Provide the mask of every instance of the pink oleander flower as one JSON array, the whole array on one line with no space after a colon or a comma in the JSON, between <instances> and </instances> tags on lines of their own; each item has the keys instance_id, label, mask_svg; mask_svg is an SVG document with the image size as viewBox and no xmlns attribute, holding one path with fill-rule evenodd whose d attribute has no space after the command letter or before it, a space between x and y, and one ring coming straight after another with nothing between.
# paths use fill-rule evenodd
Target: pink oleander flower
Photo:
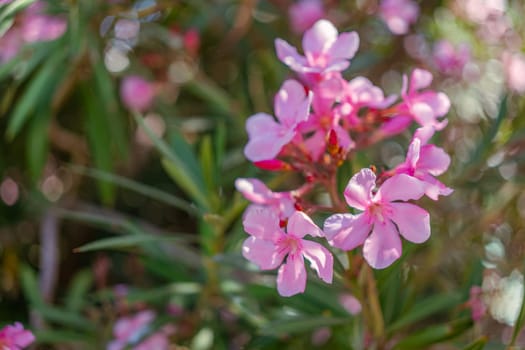
<instances>
[{"instance_id":1,"label":"pink oleander flower","mask_svg":"<svg viewBox=\"0 0 525 350\"><path fill-rule=\"evenodd\" d=\"M430 236L430 224L428 212L413 204L404 202L421 198L424 193L424 189L419 180L404 174L396 175L386 180L378 190L374 191L376 183L376 175L369 169L363 169L351 178L344 192L345 199L349 206L362 211L362 213L356 215L348 214L336 214L329 217L324 224L324 232L331 245L346 250L351 250L363 244L363 255L367 262L374 268L379 269L386 268L401 256L402 246L399 234L409 241L416 243L425 242Z\"/></svg>"},{"instance_id":2,"label":"pink oleander flower","mask_svg":"<svg viewBox=\"0 0 525 350\"><path fill-rule=\"evenodd\" d=\"M525 91L525 56L519 53L513 53L504 52L502 61L504 65L505 75L507 82L508 87L512 90L522 95Z\"/></svg>"},{"instance_id":3,"label":"pink oleander flower","mask_svg":"<svg viewBox=\"0 0 525 350\"><path fill-rule=\"evenodd\" d=\"M253 178L238 178L235 182L235 187L245 198L253 203L253 204L267 207L274 211L281 220L287 220L295 211L295 200L293 197L292 192L273 192L260 180Z\"/></svg>"},{"instance_id":4,"label":"pink oleander flower","mask_svg":"<svg viewBox=\"0 0 525 350\"><path fill-rule=\"evenodd\" d=\"M433 135L435 131L433 127L429 126L420 128L416 131L408 150L406 160L394 169L394 174L406 174L420 180L425 190L425 194L430 198L434 200L438 199L439 195L448 195L454 191L447 187L434 177L443 174L448 168L450 164L450 157L443 149L431 144L427 144L430 139Z\"/></svg>"},{"instance_id":5,"label":"pink oleander flower","mask_svg":"<svg viewBox=\"0 0 525 350\"><path fill-rule=\"evenodd\" d=\"M419 15L419 6L413 0L382 0L379 9L379 15L393 34L400 35L408 33L409 27L412 24L416 22Z\"/></svg>"},{"instance_id":6,"label":"pink oleander flower","mask_svg":"<svg viewBox=\"0 0 525 350\"><path fill-rule=\"evenodd\" d=\"M470 49L468 45L464 44L460 45L456 48L449 41L441 40L434 45L432 57L436 66L443 74L461 76L464 66L470 61Z\"/></svg>"},{"instance_id":7,"label":"pink oleander flower","mask_svg":"<svg viewBox=\"0 0 525 350\"><path fill-rule=\"evenodd\" d=\"M138 76L126 76L121 83L120 92L121 100L126 107L132 110L136 110L142 112L150 108L154 98L155 93L155 89L152 83L149 82Z\"/></svg>"},{"instance_id":8,"label":"pink oleander flower","mask_svg":"<svg viewBox=\"0 0 525 350\"><path fill-rule=\"evenodd\" d=\"M44 15L45 7L45 3L42 1L37 1L28 7L24 12L21 21L21 34L24 41L28 43L54 40L62 36L65 32L67 28L67 21L61 17Z\"/></svg>"},{"instance_id":9,"label":"pink oleander flower","mask_svg":"<svg viewBox=\"0 0 525 350\"><path fill-rule=\"evenodd\" d=\"M303 239L307 234L317 238L325 235L305 213L297 211L292 214L288 221L285 232L279 225L279 219L275 212L264 207L252 206L245 213L243 223L245 231L251 236L243 242L243 256L263 270L271 270L279 267L277 279L277 288L280 295L288 297L305 291L307 275L303 259L307 259L320 278L327 283L331 283L333 275L333 258L330 252L319 243Z\"/></svg>"},{"instance_id":10,"label":"pink oleander flower","mask_svg":"<svg viewBox=\"0 0 525 350\"><path fill-rule=\"evenodd\" d=\"M442 130L448 124L448 120L437 121L438 119L448 113L450 106L450 99L443 93L430 90L419 91L428 87L431 83L433 78L431 73L425 70L420 69L416 69L411 73L410 82L405 74L403 77L403 85L401 93L403 101L397 108L397 113L396 118L400 117L405 118L410 117L422 126L433 126L437 131Z\"/></svg>"},{"instance_id":11,"label":"pink oleander flower","mask_svg":"<svg viewBox=\"0 0 525 350\"><path fill-rule=\"evenodd\" d=\"M312 108L312 112L306 121L300 124L299 128L302 134L312 134L303 142L314 160L318 160L320 156L324 153L329 142L330 133L333 132L336 137L336 143L345 153L355 145L348 132L341 125L341 114L333 107L335 102L342 89L343 79L328 79L316 85L313 91Z\"/></svg>"},{"instance_id":12,"label":"pink oleander flower","mask_svg":"<svg viewBox=\"0 0 525 350\"><path fill-rule=\"evenodd\" d=\"M291 27L294 32L298 34L302 33L308 29L317 21L321 19L325 16L325 13L322 2L319 0L300 0L290 6L289 11L289 15Z\"/></svg>"},{"instance_id":13,"label":"pink oleander flower","mask_svg":"<svg viewBox=\"0 0 525 350\"><path fill-rule=\"evenodd\" d=\"M359 76L344 84L339 110L351 126L357 126L360 122L358 114L362 108L379 109L384 109L393 103L397 98L394 94L385 98L383 91L378 87L374 85L371 81L364 77Z\"/></svg>"},{"instance_id":14,"label":"pink oleander flower","mask_svg":"<svg viewBox=\"0 0 525 350\"><path fill-rule=\"evenodd\" d=\"M0 330L0 349L5 350L20 350L28 346L34 342L35 338L31 331L25 330L22 324L17 322L12 325L7 325Z\"/></svg>"},{"instance_id":15,"label":"pink oleander flower","mask_svg":"<svg viewBox=\"0 0 525 350\"><path fill-rule=\"evenodd\" d=\"M247 119L246 126L249 140L244 150L244 154L250 161L255 162L274 159L279 153L283 147L293 139L296 134L299 123L307 119L310 106L311 96L306 94L302 85L294 80L288 80L283 83L281 88L275 97L274 104L274 111L278 121L277 123L272 116L265 113L258 113Z\"/></svg>"},{"instance_id":16,"label":"pink oleander flower","mask_svg":"<svg viewBox=\"0 0 525 350\"><path fill-rule=\"evenodd\" d=\"M110 342L107 347L107 350L123 350L129 345L134 345L133 349L140 349L136 346L143 344L135 344L145 335L150 331L150 326L155 317L155 312L148 310L144 310L131 317L123 317L118 320L114 326L113 333L116 339ZM168 348L160 348L164 350ZM146 349L143 346L142 349Z\"/></svg>"},{"instance_id":17,"label":"pink oleander flower","mask_svg":"<svg viewBox=\"0 0 525 350\"><path fill-rule=\"evenodd\" d=\"M304 56L299 54L296 48L292 47L289 43L281 39L276 39L275 43L277 55L279 59L293 70L301 74L310 81L312 80L316 81L320 80L331 73L338 73L351 66L349 61L355 54L359 45L359 38L357 32L349 32L338 34L338 32L331 22L323 19L316 22L310 29L305 32L302 42Z\"/></svg>"}]
</instances>

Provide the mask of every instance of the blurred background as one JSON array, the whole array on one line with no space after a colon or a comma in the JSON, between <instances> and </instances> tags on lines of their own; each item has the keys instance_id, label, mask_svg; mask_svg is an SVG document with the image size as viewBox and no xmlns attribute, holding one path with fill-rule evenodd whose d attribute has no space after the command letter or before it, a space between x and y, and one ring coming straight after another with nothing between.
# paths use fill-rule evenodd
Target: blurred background
<instances>
[{"instance_id":1,"label":"blurred background","mask_svg":"<svg viewBox=\"0 0 525 350\"><path fill-rule=\"evenodd\" d=\"M417 67L434 73L433 89L447 93L452 103L448 127L438 134L436 142L452 156L450 170L439 179L455 191L438 202L422 200L431 217L433 235L428 243L416 246L404 243L404 257L390 268L375 272L385 326L384 342L375 348L424 349L506 349L511 340L519 346L522 315L511 326L491 314L472 321L470 314L470 287L483 284L486 276L513 276L521 297L508 307L521 310L525 239L525 156L525 108L524 3L518 0L412 1L254 1L68 0L60 1L0 0L0 325L20 321L37 335L37 349L104 349L116 336L113 328L118 320L149 310L156 315L150 326L137 337L164 331L172 349L373 349L363 316L340 298L352 292L341 283L328 286L311 279L305 294L282 299L274 288L275 272L260 272L241 257L241 244L246 237L240 219L247 203L232 185L237 177L257 177L268 181L276 189L290 189L295 177L262 171L244 159L245 119L257 112L272 113L273 97L284 79L295 76L275 56L274 39L281 38L300 48L302 33L321 17L331 20L340 32L354 30L360 35L360 48L344 78L365 76L387 93L400 95L402 76ZM404 160L411 134L403 133L365 151L349 168L358 169L358 164L390 168ZM494 287L487 299L506 295ZM387 3L397 3L398 11L389 12Z\"/></svg>"}]
</instances>

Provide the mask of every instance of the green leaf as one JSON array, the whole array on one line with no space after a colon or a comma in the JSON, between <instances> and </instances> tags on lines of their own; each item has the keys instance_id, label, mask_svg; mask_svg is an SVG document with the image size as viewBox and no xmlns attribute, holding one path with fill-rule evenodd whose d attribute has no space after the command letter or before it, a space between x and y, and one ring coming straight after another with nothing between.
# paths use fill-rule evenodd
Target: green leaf
<instances>
[{"instance_id":1,"label":"green leaf","mask_svg":"<svg viewBox=\"0 0 525 350\"><path fill-rule=\"evenodd\" d=\"M4 22L6 19L10 17L15 15L15 14L31 4L37 0L15 0L10 3L4 6L5 7L0 7L1 11L0 12L0 23Z\"/></svg>"},{"instance_id":2,"label":"green leaf","mask_svg":"<svg viewBox=\"0 0 525 350\"><path fill-rule=\"evenodd\" d=\"M93 339L93 335L78 332L62 330L36 330L34 332L36 339L37 343L62 344L66 342L77 342L90 343Z\"/></svg>"},{"instance_id":3,"label":"green leaf","mask_svg":"<svg viewBox=\"0 0 525 350\"><path fill-rule=\"evenodd\" d=\"M99 170L73 165L70 168L75 172L95 178L100 181L105 181L110 182L116 185L143 195L150 198L182 210L193 216L198 217L202 215L198 208L192 205L186 201L170 194L164 191L159 190L155 188L132 180L121 176Z\"/></svg>"},{"instance_id":4,"label":"green leaf","mask_svg":"<svg viewBox=\"0 0 525 350\"><path fill-rule=\"evenodd\" d=\"M183 190L203 208L203 210L208 210L211 206L209 202L208 197L202 192L202 188L197 185L187 171L184 166L179 166L170 159L166 158L162 158L161 162L164 168L167 173L179 186Z\"/></svg>"},{"instance_id":5,"label":"green leaf","mask_svg":"<svg viewBox=\"0 0 525 350\"><path fill-rule=\"evenodd\" d=\"M478 163L486 154L489 149L492 142L496 136L501 126L504 119L507 115L507 103L508 95L504 95L501 100L499 108L498 113L488 132L484 132L484 136L478 145L471 157L468 163L472 165Z\"/></svg>"},{"instance_id":6,"label":"green leaf","mask_svg":"<svg viewBox=\"0 0 525 350\"><path fill-rule=\"evenodd\" d=\"M71 281L69 289L65 299L65 303L66 307L69 311L80 311L85 303L87 294L92 285L93 281L92 272L89 270L84 270L75 274L73 280Z\"/></svg>"},{"instance_id":7,"label":"green leaf","mask_svg":"<svg viewBox=\"0 0 525 350\"><path fill-rule=\"evenodd\" d=\"M158 138L144 122L142 118L139 114L135 113L134 116L137 123L147 134L157 149L163 157L162 164L167 173L179 186L183 190L205 210L209 210L210 204L206 195L203 191L204 187L189 169L187 163L183 162L179 156L174 152L170 148L164 141Z\"/></svg>"},{"instance_id":8,"label":"green leaf","mask_svg":"<svg viewBox=\"0 0 525 350\"><path fill-rule=\"evenodd\" d=\"M49 143L48 130L47 126L50 118L50 112L48 108L41 108L39 114L34 119L29 126L27 138L26 153L26 157L28 164L28 168L31 178L35 182L39 179L46 162L49 148Z\"/></svg>"},{"instance_id":9,"label":"green leaf","mask_svg":"<svg viewBox=\"0 0 525 350\"><path fill-rule=\"evenodd\" d=\"M125 159L128 153L127 144L126 126L124 122L124 118L117 103L118 99L114 82L101 61L93 63L94 77L94 81L99 99L102 103L103 109L107 116L106 120L111 136L111 142L113 150L119 157Z\"/></svg>"},{"instance_id":10,"label":"green leaf","mask_svg":"<svg viewBox=\"0 0 525 350\"><path fill-rule=\"evenodd\" d=\"M429 327L420 331L415 332L402 340L394 346L394 350L426 349L430 345L445 341L453 338L464 332L472 326L472 321L469 316L468 318L458 320L445 324Z\"/></svg>"},{"instance_id":11,"label":"green leaf","mask_svg":"<svg viewBox=\"0 0 525 350\"><path fill-rule=\"evenodd\" d=\"M262 327L260 331L263 335L272 335L276 336L293 333L307 332L317 328L322 327L344 324L350 322L350 318L339 318L319 316L320 317L305 316L301 317L297 317L271 322Z\"/></svg>"},{"instance_id":12,"label":"green leaf","mask_svg":"<svg viewBox=\"0 0 525 350\"><path fill-rule=\"evenodd\" d=\"M99 99L92 92L90 86L84 86L84 109L86 113L85 127L91 150L95 166L100 169L110 172L113 170L113 159L111 151L112 136L107 126L107 118L104 113L100 112L99 107L101 103ZM115 201L116 191L115 185L109 182L98 181L97 184L100 196L102 200L105 204L111 204Z\"/></svg>"},{"instance_id":13,"label":"green leaf","mask_svg":"<svg viewBox=\"0 0 525 350\"><path fill-rule=\"evenodd\" d=\"M146 243L158 242L175 241L180 241L180 239L175 237L169 237L146 235L140 234L142 235L131 235L115 237L106 238L94 241L84 245L75 249L74 248L74 252L85 252L106 249L120 249L132 247L139 246Z\"/></svg>"},{"instance_id":14,"label":"green leaf","mask_svg":"<svg viewBox=\"0 0 525 350\"><path fill-rule=\"evenodd\" d=\"M10 116L6 133L9 140L11 140L16 136L32 114L37 110L34 108L42 103L48 103L52 98L55 89L58 82L64 73L64 69L59 65L63 58L63 54L59 51L53 55L50 59L46 61L42 67L38 72L21 98L17 103L11 116Z\"/></svg>"},{"instance_id":15,"label":"green leaf","mask_svg":"<svg viewBox=\"0 0 525 350\"><path fill-rule=\"evenodd\" d=\"M462 294L458 292L442 295L435 295L414 304L410 311L402 316L387 328L387 332L391 333L407 326L411 325L436 313L447 311L451 307L462 301Z\"/></svg>"},{"instance_id":16,"label":"green leaf","mask_svg":"<svg viewBox=\"0 0 525 350\"><path fill-rule=\"evenodd\" d=\"M68 327L74 328L80 330L94 330L95 326L86 318L74 312L67 311L56 307L45 304L35 305L35 310L40 313L43 318L51 322L54 322L63 326Z\"/></svg>"},{"instance_id":17,"label":"green leaf","mask_svg":"<svg viewBox=\"0 0 525 350\"><path fill-rule=\"evenodd\" d=\"M461 349L464 350L483 350L488 341L488 338L485 336L482 337L469 344L463 348Z\"/></svg>"},{"instance_id":18,"label":"green leaf","mask_svg":"<svg viewBox=\"0 0 525 350\"><path fill-rule=\"evenodd\" d=\"M26 265L21 265L20 270L21 285L25 296L28 300L33 306L37 305L44 304L42 296L39 292L40 290L36 275L32 269Z\"/></svg>"}]
</instances>

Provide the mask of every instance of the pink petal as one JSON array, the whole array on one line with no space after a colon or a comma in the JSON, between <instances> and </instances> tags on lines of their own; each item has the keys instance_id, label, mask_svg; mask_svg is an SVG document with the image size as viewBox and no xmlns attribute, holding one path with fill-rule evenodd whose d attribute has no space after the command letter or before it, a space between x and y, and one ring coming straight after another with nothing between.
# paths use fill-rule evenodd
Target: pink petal
<instances>
[{"instance_id":1,"label":"pink petal","mask_svg":"<svg viewBox=\"0 0 525 350\"><path fill-rule=\"evenodd\" d=\"M316 22L310 29L306 31L303 37L302 43L303 49L306 55L313 54L315 55L323 53L336 41L338 34L337 30L332 23L323 19Z\"/></svg>"},{"instance_id":2,"label":"pink petal","mask_svg":"<svg viewBox=\"0 0 525 350\"><path fill-rule=\"evenodd\" d=\"M392 203L391 205L392 213L390 218L395 222L401 235L406 239L414 243L421 243L426 241L430 236L431 231L430 226L430 220L429 213L423 209L415 205L408 203Z\"/></svg>"},{"instance_id":3,"label":"pink petal","mask_svg":"<svg viewBox=\"0 0 525 350\"><path fill-rule=\"evenodd\" d=\"M428 87L431 83L433 79L433 78L432 74L428 71L421 69L414 69L414 70L411 75L410 83L412 92L413 91L418 90Z\"/></svg>"},{"instance_id":4,"label":"pink petal","mask_svg":"<svg viewBox=\"0 0 525 350\"><path fill-rule=\"evenodd\" d=\"M424 194L424 188L419 180L405 174L397 174L386 180L377 192L375 200L379 199L389 202L399 200L405 201L410 200L415 200L421 198Z\"/></svg>"},{"instance_id":5,"label":"pink petal","mask_svg":"<svg viewBox=\"0 0 525 350\"><path fill-rule=\"evenodd\" d=\"M369 234L372 225L368 223L368 216L364 213L359 215L343 214L336 214L327 218L324 224L324 232L331 245L346 251L352 250L363 243Z\"/></svg>"},{"instance_id":6,"label":"pink petal","mask_svg":"<svg viewBox=\"0 0 525 350\"><path fill-rule=\"evenodd\" d=\"M417 129L414 133L414 139L416 138L420 140L421 141L421 145L426 145L430 139L431 139L435 132L435 131L434 127L430 126L424 126L426 127L421 127Z\"/></svg>"},{"instance_id":7,"label":"pink petal","mask_svg":"<svg viewBox=\"0 0 525 350\"><path fill-rule=\"evenodd\" d=\"M331 47L328 54L332 60L345 59L350 59L354 56L358 49L359 45L359 35L355 32L346 32L340 34L335 41Z\"/></svg>"},{"instance_id":8,"label":"pink petal","mask_svg":"<svg viewBox=\"0 0 525 350\"><path fill-rule=\"evenodd\" d=\"M382 269L389 266L401 256L402 250L401 240L393 224L388 219L383 223L375 223L372 233L365 241L363 248L363 254L369 265L376 269Z\"/></svg>"},{"instance_id":9,"label":"pink petal","mask_svg":"<svg viewBox=\"0 0 525 350\"><path fill-rule=\"evenodd\" d=\"M310 262L311 266L317 273L320 278L327 283L332 283L333 271L333 257L331 253L324 247L319 243L303 240L302 243L303 248L302 251L303 256Z\"/></svg>"},{"instance_id":10,"label":"pink petal","mask_svg":"<svg viewBox=\"0 0 525 350\"><path fill-rule=\"evenodd\" d=\"M246 128L249 136L249 140L245 147L244 152L247 159L254 162L272 159L276 157L284 145L288 143L294 137L294 130L288 130L284 127L274 121L273 117L264 113L259 113L252 116L246 121Z\"/></svg>"},{"instance_id":11,"label":"pink petal","mask_svg":"<svg viewBox=\"0 0 525 350\"><path fill-rule=\"evenodd\" d=\"M257 179L253 178L239 178L235 180L235 186L237 191L241 192L244 197L248 200L254 203L259 204L264 204L268 202L268 200L272 198L273 192L269 190L263 182Z\"/></svg>"},{"instance_id":12,"label":"pink petal","mask_svg":"<svg viewBox=\"0 0 525 350\"><path fill-rule=\"evenodd\" d=\"M420 158L417 164L418 169L424 170L433 175L436 176L440 175L445 172L448 168L451 160L449 155L441 148L437 147L434 145L425 145L421 150Z\"/></svg>"},{"instance_id":13,"label":"pink petal","mask_svg":"<svg viewBox=\"0 0 525 350\"><path fill-rule=\"evenodd\" d=\"M300 83L294 80L286 80L275 97L274 106L276 116L283 125L290 128L294 127L299 123L306 120L308 117L310 103L309 96L306 95L304 88Z\"/></svg>"},{"instance_id":14,"label":"pink petal","mask_svg":"<svg viewBox=\"0 0 525 350\"><path fill-rule=\"evenodd\" d=\"M435 119L435 115L434 111L431 106L426 103L422 102L415 102L410 108L410 112L418 123L423 126L433 126L436 121Z\"/></svg>"},{"instance_id":15,"label":"pink petal","mask_svg":"<svg viewBox=\"0 0 525 350\"><path fill-rule=\"evenodd\" d=\"M289 255L285 263L278 269L277 284L277 288L280 295L286 297L305 292L304 291L306 286L306 280L307 276L304 264L303 257L300 255Z\"/></svg>"},{"instance_id":16,"label":"pink petal","mask_svg":"<svg viewBox=\"0 0 525 350\"><path fill-rule=\"evenodd\" d=\"M376 178L375 174L368 168L364 168L359 172L352 177L349 182L344 191L344 195L348 205L354 208L361 210L365 210L372 198L372 190L375 186L375 182Z\"/></svg>"},{"instance_id":17,"label":"pink petal","mask_svg":"<svg viewBox=\"0 0 525 350\"><path fill-rule=\"evenodd\" d=\"M253 206L248 207L244 214L243 224L244 230L251 235L261 239L270 241L278 239L283 233L279 226L279 219L276 213L270 209L266 207L251 205Z\"/></svg>"},{"instance_id":18,"label":"pink petal","mask_svg":"<svg viewBox=\"0 0 525 350\"><path fill-rule=\"evenodd\" d=\"M283 63L287 65L291 68L296 71L300 71L307 63L306 58L298 53L296 48L292 47L289 43L281 39L275 39L275 45L277 56Z\"/></svg>"},{"instance_id":19,"label":"pink petal","mask_svg":"<svg viewBox=\"0 0 525 350\"><path fill-rule=\"evenodd\" d=\"M265 270L269 270L277 268L283 261L284 255L279 253L277 247L273 242L256 238L252 236L246 239L243 244L242 251L243 256L248 260L252 262L257 265L260 269Z\"/></svg>"},{"instance_id":20,"label":"pink petal","mask_svg":"<svg viewBox=\"0 0 525 350\"><path fill-rule=\"evenodd\" d=\"M434 200L438 200L439 195L449 196L453 191L453 189L447 187L441 182L430 175L426 174L421 177L421 181L423 182L425 190L425 195Z\"/></svg>"},{"instance_id":21,"label":"pink petal","mask_svg":"<svg viewBox=\"0 0 525 350\"><path fill-rule=\"evenodd\" d=\"M411 143L408 150L405 163L408 166L412 169L415 169L420 156L420 149L421 143L419 139L415 138Z\"/></svg>"},{"instance_id":22,"label":"pink petal","mask_svg":"<svg viewBox=\"0 0 525 350\"><path fill-rule=\"evenodd\" d=\"M274 118L270 115L265 113L258 113L253 115L247 119L246 124L246 129L248 134L250 138L259 136L262 133L272 134L278 132L280 128L280 124L276 122Z\"/></svg>"},{"instance_id":23,"label":"pink petal","mask_svg":"<svg viewBox=\"0 0 525 350\"><path fill-rule=\"evenodd\" d=\"M316 237L320 237L324 236L323 231L314 223L310 217L303 212L299 211L295 211L290 217L287 225L287 233L295 236L301 238L307 234Z\"/></svg>"}]
</instances>

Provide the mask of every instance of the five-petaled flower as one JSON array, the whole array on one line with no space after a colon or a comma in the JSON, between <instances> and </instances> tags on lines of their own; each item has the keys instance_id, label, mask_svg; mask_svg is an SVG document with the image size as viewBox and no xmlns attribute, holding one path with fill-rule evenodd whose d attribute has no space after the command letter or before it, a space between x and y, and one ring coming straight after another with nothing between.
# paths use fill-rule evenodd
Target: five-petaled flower
<instances>
[{"instance_id":1,"label":"five-petaled flower","mask_svg":"<svg viewBox=\"0 0 525 350\"><path fill-rule=\"evenodd\" d=\"M8 325L1 329L0 330L0 349L15 350L19 350L24 348L28 346L34 342L35 338L31 331L25 330L22 324L17 322L13 325Z\"/></svg>"},{"instance_id":2,"label":"five-petaled flower","mask_svg":"<svg viewBox=\"0 0 525 350\"><path fill-rule=\"evenodd\" d=\"M286 232L279 226L279 219L275 212L265 207L252 206L246 210L243 222L245 231L252 235L243 242L243 256L257 265L264 270L271 270L279 267L277 279L277 288L280 295L288 297L305 291L307 274L304 264L305 257L321 279L327 283L331 283L333 275L333 258L330 252L319 243L303 239L307 235L318 237L324 236L322 230L303 212L297 211L292 214L287 223Z\"/></svg>"},{"instance_id":3,"label":"five-petaled flower","mask_svg":"<svg viewBox=\"0 0 525 350\"><path fill-rule=\"evenodd\" d=\"M274 159L279 153L284 145L290 142L296 134L299 123L307 119L310 107L311 95L307 95L302 85L298 82L294 80L286 80L275 97L274 106L275 114L279 122L276 122L272 116L265 113L258 113L248 118L246 125L249 141L244 150L246 158L254 162Z\"/></svg>"},{"instance_id":4,"label":"five-petaled flower","mask_svg":"<svg viewBox=\"0 0 525 350\"><path fill-rule=\"evenodd\" d=\"M326 236L331 244L344 250L351 250L364 243L363 254L368 263L374 268L380 269L387 267L400 257L402 249L399 234L409 241L416 243L422 243L430 237L430 225L429 214L424 209L404 201L419 199L425 192L424 188L419 180L405 174L396 175L386 180L374 194L374 188L376 184L376 175L369 169L363 169L352 177L344 191L344 195L348 205L363 212L357 215L347 214L336 214L329 217L324 224L324 231Z\"/></svg>"},{"instance_id":5,"label":"five-petaled flower","mask_svg":"<svg viewBox=\"0 0 525 350\"><path fill-rule=\"evenodd\" d=\"M334 72L341 72L350 66L349 60L354 56L359 46L359 35L355 32L347 32L339 34L337 30L332 23L323 19L316 22L303 36L302 45L304 52L304 56L299 54L296 48L292 47L289 43L281 39L276 39L275 43L277 55L279 59L293 70L302 74L306 78L311 77L316 81L328 74Z\"/></svg>"}]
</instances>

